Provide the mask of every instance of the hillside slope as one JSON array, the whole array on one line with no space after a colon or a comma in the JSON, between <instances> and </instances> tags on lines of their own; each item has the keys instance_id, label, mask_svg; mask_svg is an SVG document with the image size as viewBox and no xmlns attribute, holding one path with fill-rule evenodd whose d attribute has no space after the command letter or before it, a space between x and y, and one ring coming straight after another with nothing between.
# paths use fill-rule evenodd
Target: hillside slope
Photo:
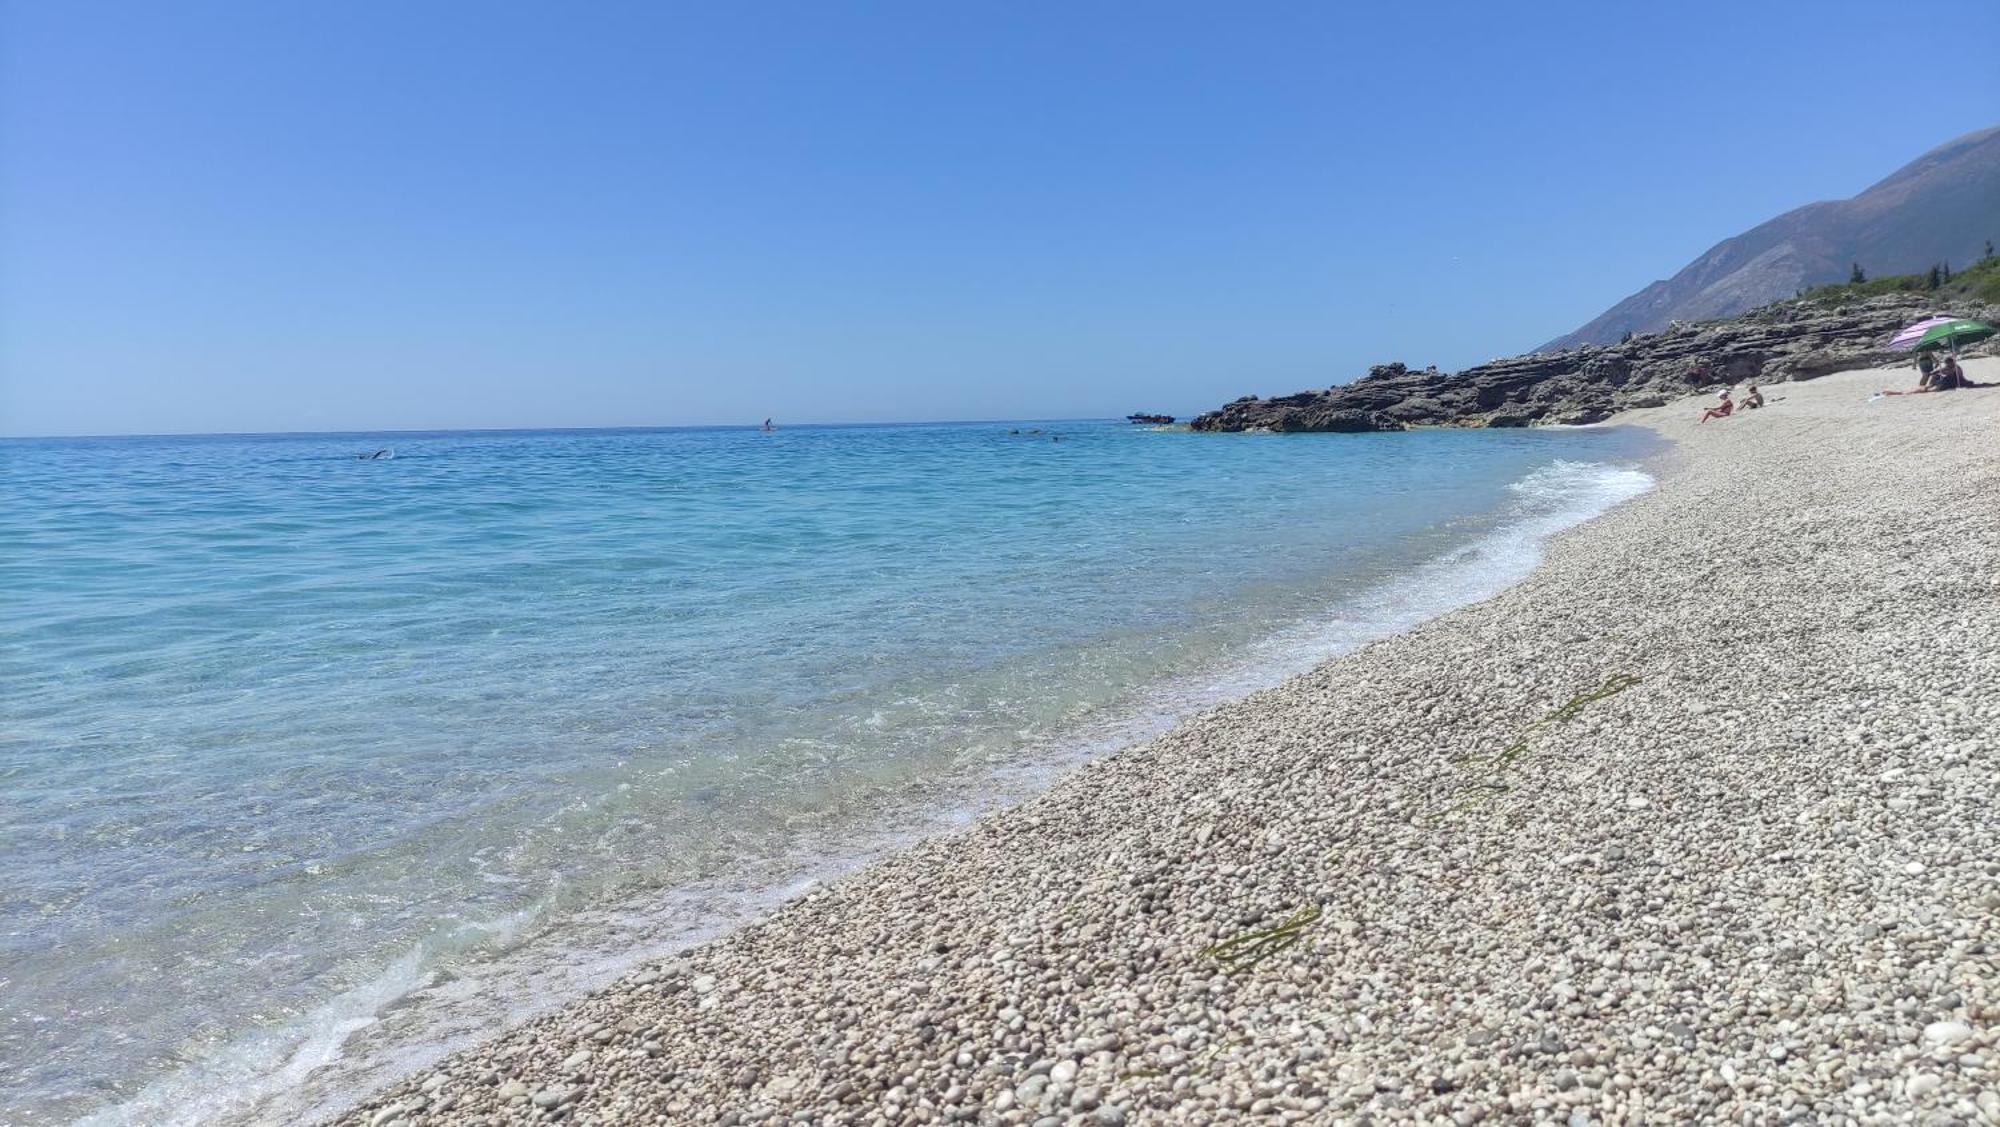
<instances>
[{"instance_id":1,"label":"hillside slope","mask_svg":"<svg viewBox=\"0 0 2000 1127\"><path fill-rule=\"evenodd\" d=\"M1936 147L1851 199L1810 203L1718 244L1667 280L1652 283L1573 332L1544 344L1539 351L1617 342L1627 334L1656 331L1676 320L1695 321L1734 316L1817 285L1847 280L1852 263L1860 263L1871 275L1920 271L1937 262L1963 264L1982 257L1987 239L2000 240L2000 125L1962 136Z\"/></svg>"}]
</instances>

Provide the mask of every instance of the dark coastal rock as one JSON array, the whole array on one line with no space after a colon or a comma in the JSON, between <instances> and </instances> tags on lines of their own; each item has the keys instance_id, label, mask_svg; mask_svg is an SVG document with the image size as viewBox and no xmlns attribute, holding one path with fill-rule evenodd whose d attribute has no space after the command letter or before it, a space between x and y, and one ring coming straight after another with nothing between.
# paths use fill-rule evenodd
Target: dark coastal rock
<instances>
[{"instance_id":1,"label":"dark coastal rock","mask_svg":"<svg viewBox=\"0 0 2000 1127\"><path fill-rule=\"evenodd\" d=\"M1399 422L1423 422L1445 416L1449 410L1445 404L1435 399L1419 397L1390 404L1382 409L1380 413Z\"/></svg>"},{"instance_id":2,"label":"dark coastal rock","mask_svg":"<svg viewBox=\"0 0 2000 1127\"><path fill-rule=\"evenodd\" d=\"M1579 404L1562 411L1553 411L1543 417L1542 421L1550 424L1576 426L1601 422L1616 413L1614 409L1607 405Z\"/></svg>"},{"instance_id":3,"label":"dark coastal rock","mask_svg":"<svg viewBox=\"0 0 2000 1127\"><path fill-rule=\"evenodd\" d=\"M1800 353L1780 359L1772 370L1784 373L1786 379L1794 381L1807 380L1880 362L1878 354L1839 349L1826 349Z\"/></svg>"},{"instance_id":4,"label":"dark coastal rock","mask_svg":"<svg viewBox=\"0 0 2000 1127\"><path fill-rule=\"evenodd\" d=\"M1835 371L1906 361L1910 354L1885 351L1881 346L1899 328L1933 312L1933 298L1922 293L1896 293L1835 308L1799 301L1781 302L1732 319L1693 325L1681 324L1613 344L1499 359L1452 374L1395 363L1377 365L1352 383L1265 399L1247 396L1193 419L1190 425L1196 431L1366 432L1437 426L1579 425L1601 421L1624 409L1661 406L1681 396L1723 384L1774 383L1815 378ZM1956 305L1949 312L1993 321L2000 309Z\"/></svg>"},{"instance_id":5,"label":"dark coastal rock","mask_svg":"<svg viewBox=\"0 0 2000 1127\"><path fill-rule=\"evenodd\" d=\"M1287 411L1272 422L1269 429L1280 432L1362 433L1405 429L1402 423L1378 413L1350 408L1331 408L1318 410Z\"/></svg>"}]
</instances>

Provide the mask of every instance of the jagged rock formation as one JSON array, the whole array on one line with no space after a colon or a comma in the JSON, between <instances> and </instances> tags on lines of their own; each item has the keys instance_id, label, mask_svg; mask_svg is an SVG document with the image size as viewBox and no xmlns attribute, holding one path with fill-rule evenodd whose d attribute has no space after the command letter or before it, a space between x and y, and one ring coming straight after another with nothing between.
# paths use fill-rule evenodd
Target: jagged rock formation
<instances>
[{"instance_id":1,"label":"jagged rock formation","mask_svg":"<svg viewBox=\"0 0 2000 1127\"><path fill-rule=\"evenodd\" d=\"M1853 198L1807 204L1716 245L1669 279L1652 283L1577 330L1544 345L1542 351L1620 340L1626 333L1655 331L1675 320L1697 320L1732 316L1815 285L1846 281L1852 264L1859 263L1873 276L1921 271L1937 261L1959 266L1979 256L1984 240L2000 240L2000 125L1953 139L1936 147Z\"/></svg>"},{"instance_id":2,"label":"jagged rock formation","mask_svg":"<svg viewBox=\"0 0 2000 1127\"><path fill-rule=\"evenodd\" d=\"M1434 368L1418 371L1399 363L1374 366L1367 376L1348 384L1269 399L1247 396L1192 420L1197 431L1358 432L1402 430L1414 426L1514 426L1595 423L1622 409L1660 405L1672 398L1716 384L1808 379L1838 371L1907 359L1909 354L1885 352L1882 345L1901 327L1932 312L1935 298L1921 293L1896 293L1833 309L1801 301L1780 302L1731 320L1674 327L1607 346L1590 346L1498 360L1449 375ZM2000 309L1958 304L1950 312L1994 321Z\"/></svg>"}]
</instances>

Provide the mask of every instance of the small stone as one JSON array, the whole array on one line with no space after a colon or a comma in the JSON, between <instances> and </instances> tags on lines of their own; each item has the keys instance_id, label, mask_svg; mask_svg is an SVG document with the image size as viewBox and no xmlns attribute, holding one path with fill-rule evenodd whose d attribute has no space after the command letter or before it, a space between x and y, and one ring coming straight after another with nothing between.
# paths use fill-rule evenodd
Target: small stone
<instances>
[{"instance_id":1,"label":"small stone","mask_svg":"<svg viewBox=\"0 0 2000 1127\"><path fill-rule=\"evenodd\" d=\"M370 1118L370 1127L380 1127L401 1116L407 1110L402 1103L396 1103L379 1110Z\"/></svg>"},{"instance_id":2,"label":"small stone","mask_svg":"<svg viewBox=\"0 0 2000 1127\"><path fill-rule=\"evenodd\" d=\"M565 1073L572 1073L580 1069L592 1059L592 1054L590 1050L584 1049L572 1054L561 1062L560 1069Z\"/></svg>"},{"instance_id":3,"label":"small stone","mask_svg":"<svg viewBox=\"0 0 2000 1127\"><path fill-rule=\"evenodd\" d=\"M1932 1022L1923 1029L1923 1037L1926 1042L1939 1046L1953 1045L1970 1038L1973 1034L1972 1028L1964 1022L1949 1020Z\"/></svg>"},{"instance_id":4,"label":"small stone","mask_svg":"<svg viewBox=\"0 0 2000 1127\"><path fill-rule=\"evenodd\" d=\"M1095 1119L1099 1127L1124 1127L1127 1121L1126 1114L1123 1109L1116 1105L1106 1105L1098 1108L1095 1114Z\"/></svg>"},{"instance_id":5,"label":"small stone","mask_svg":"<svg viewBox=\"0 0 2000 1127\"><path fill-rule=\"evenodd\" d=\"M574 1089L559 1085L546 1088L534 1094L531 1101L539 1108L548 1109L556 1107L566 1102L572 1097Z\"/></svg>"},{"instance_id":6,"label":"small stone","mask_svg":"<svg viewBox=\"0 0 2000 1127\"><path fill-rule=\"evenodd\" d=\"M529 1093L529 1089L525 1083L517 1079L510 1079L501 1085L495 1094L503 1102L526 1097Z\"/></svg>"},{"instance_id":7,"label":"small stone","mask_svg":"<svg viewBox=\"0 0 2000 1127\"><path fill-rule=\"evenodd\" d=\"M717 988L718 980L714 975L705 974L696 977L691 981L690 987L696 994L709 994Z\"/></svg>"},{"instance_id":8,"label":"small stone","mask_svg":"<svg viewBox=\"0 0 2000 1127\"><path fill-rule=\"evenodd\" d=\"M1911 1099L1918 1099L1938 1089L1941 1085L1942 1081L1937 1075L1929 1073L1920 1073L1911 1077L1905 1084L1905 1095Z\"/></svg>"},{"instance_id":9,"label":"small stone","mask_svg":"<svg viewBox=\"0 0 2000 1127\"><path fill-rule=\"evenodd\" d=\"M1073 1060L1063 1060L1054 1065L1049 1074L1054 1083L1067 1084L1073 1082L1079 1073L1079 1065Z\"/></svg>"}]
</instances>

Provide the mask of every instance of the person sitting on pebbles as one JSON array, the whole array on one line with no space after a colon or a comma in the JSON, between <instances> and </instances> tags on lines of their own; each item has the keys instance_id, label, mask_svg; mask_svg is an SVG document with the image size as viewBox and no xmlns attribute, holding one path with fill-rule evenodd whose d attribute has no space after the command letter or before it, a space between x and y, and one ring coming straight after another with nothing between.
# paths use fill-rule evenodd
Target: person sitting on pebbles
<instances>
[{"instance_id":1,"label":"person sitting on pebbles","mask_svg":"<svg viewBox=\"0 0 2000 1127\"><path fill-rule=\"evenodd\" d=\"M1713 418L1726 418L1733 412L1735 405L1731 399L1730 390L1726 387L1719 392L1719 401L1716 405L1706 409L1697 422L1706 422Z\"/></svg>"},{"instance_id":2,"label":"person sitting on pebbles","mask_svg":"<svg viewBox=\"0 0 2000 1127\"><path fill-rule=\"evenodd\" d=\"M1932 383L1941 388L1979 388L1993 386L1974 381L1965 374L1956 356L1947 355L1940 362L1937 374Z\"/></svg>"},{"instance_id":3,"label":"person sitting on pebbles","mask_svg":"<svg viewBox=\"0 0 2000 1127\"><path fill-rule=\"evenodd\" d=\"M1925 372L1916 388L1904 390L1883 389L1882 395L1911 395L1987 386L1971 380L1965 376L1955 357L1947 355Z\"/></svg>"},{"instance_id":4,"label":"person sitting on pebbles","mask_svg":"<svg viewBox=\"0 0 2000 1127\"><path fill-rule=\"evenodd\" d=\"M1754 409L1761 408L1765 403L1764 397L1755 384L1749 384L1746 393L1740 405L1743 409Z\"/></svg>"}]
</instances>

